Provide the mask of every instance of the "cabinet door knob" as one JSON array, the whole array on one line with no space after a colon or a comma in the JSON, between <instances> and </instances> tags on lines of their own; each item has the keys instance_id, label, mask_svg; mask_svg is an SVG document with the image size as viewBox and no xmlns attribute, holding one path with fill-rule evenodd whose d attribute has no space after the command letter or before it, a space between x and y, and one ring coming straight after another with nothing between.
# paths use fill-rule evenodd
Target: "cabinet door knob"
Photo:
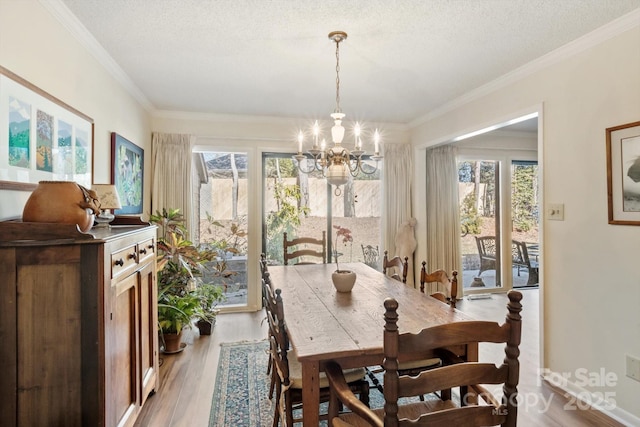
<instances>
[{"instance_id":1,"label":"cabinet door knob","mask_svg":"<svg viewBox=\"0 0 640 427\"><path fill-rule=\"evenodd\" d=\"M144 254L143 255L147 254L147 250L145 248L141 248L143 249L140 249L140 254Z\"/></svg>"},{"instance_id":2,"label":"cabinet door knob","mask_svg":"<svg viewBox=\"0 0 640 427\"><path fill-rule=\"evenodd\" d=\"M124 264L124 260L121 258L117 260L114 263L114 265L119 266L123 266Z\"/></svg>"},{"instance_id":3,"label":"cabinet door knob","mask_svg":"<svg viewBox=\"0 0 640 427\"><path fill-rule=\"evenodd\" d=\"M128 259L136 259L136 255L138 255L134 252L133 252L128 255Z\"/></svg>"}]
</instances>

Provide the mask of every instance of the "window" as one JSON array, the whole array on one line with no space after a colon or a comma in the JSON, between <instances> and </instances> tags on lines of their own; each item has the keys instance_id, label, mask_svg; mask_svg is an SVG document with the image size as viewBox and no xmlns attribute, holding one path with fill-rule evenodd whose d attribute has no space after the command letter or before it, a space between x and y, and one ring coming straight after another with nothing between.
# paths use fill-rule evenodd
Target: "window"
<instances>
[{"instance_id":1,"label":"window","mask_svg":"<svg viewBox=\"0 0 640 427\"><path fill-rule=\"evenodd\" d=\"M340 195L336 196L332 187L327 185L320 172L316 171L310 174L300 173L297 165L290 154L272 153L263 153L264 188L263 195L264 216L263 243L263 250L271 264L283 264L283 233L287 232L290 237L306 236L320 238L323 230L327 232L328 252L335 239L334 224L351 229L354 241L345 246L340 243L338 247L341 262L354 262L365 261L366 246L371 246L379 255L367 258L367 263L377 268L379 264L381 217L381 186L380 171L367 175L360 173L343 187ZM305 170L310 168L310 164L302 166Z\"/></svg>"},{"instance_id":2,"label":"window","mask_svg":"<svg viewBox=\"0 0 640 427\"><path fill-rule=\"evenodd\" d=\"M477 290L500 287L505 287L506 279L511 287L538 286L539 243L538 234L538 169L536 161L511 161L511 169L506 171L509 175L503 178L501 165L505 162L493 160L466 159L458 162L463 280L464 289ZM504 231L504 227L510 226L510 230ZM505 270L510 265L511 271Z\"/></svg>"},{"instance_id":3,"label":"window","mask_svg":"<svg viewBox=\"0 0 640 427\"><path fill-rule=\"evenodd\" d=\"M198 235L197 243L215 251L216 257L205 264L205 269L202 277L205 282L218 284L223 287L226 299L222 305L231 306L247 306L247 257L248 241L247 237L248 209L247 153L207 151L194 154L199 185L196 189L194 195L199 225L196 230Z\"/></svg>"},{"instance_id":4,"label":"window","mask_svg":"<svg viewBox=\"0 0 640 427\"><path fill-rule=\"evenodd\" d=\"M500 269L501 249L499 186L500 163L492 160L470 160L458 162L461 229L461 244L463 275L463 282L465 287L501 287Z\"/></svg>"}]
</instances>

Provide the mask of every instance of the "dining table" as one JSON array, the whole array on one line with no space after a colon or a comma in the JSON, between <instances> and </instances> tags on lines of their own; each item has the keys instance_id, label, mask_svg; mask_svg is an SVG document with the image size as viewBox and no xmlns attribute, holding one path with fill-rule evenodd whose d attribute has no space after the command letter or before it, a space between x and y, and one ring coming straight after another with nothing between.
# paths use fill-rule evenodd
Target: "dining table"
<instances>
[{"instance_id":1,"label":"dining table","mask_svg":"<svg viewBox=\"0 0 640 427\"><path fill-rule=\"evenodd\" d=\"M292 347L302 367L303 426L317 426L319 422L320 376L326 362L332 360L338 362L344 369L381 365L383 357L384 299L391 297L398 301L398 327L400 332L418 332L425 328L453 322L475 320L470 316L421 292L413 287L391 278L363 263L340 263L340 270L350 270L356 273L356 282L351 292L337 292L333 285L331 276L336 269L336 264L318 264L275 266L268 267L273 288L281 290L286 325ZM478 347L476 342L454 349L460 357L470 361L478 361Z\"/></svg>"}]
</instances>

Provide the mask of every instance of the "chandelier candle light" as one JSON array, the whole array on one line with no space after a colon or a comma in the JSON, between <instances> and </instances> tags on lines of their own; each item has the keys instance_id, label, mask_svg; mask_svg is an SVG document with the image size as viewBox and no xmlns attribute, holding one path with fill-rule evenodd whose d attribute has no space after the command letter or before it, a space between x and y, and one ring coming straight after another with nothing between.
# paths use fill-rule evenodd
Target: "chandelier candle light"
<instances>
[{"instance_id":1,"label":"chandelier candle light","mask_svg":"<svg viewBox=\"0 0 640 427\"><path fill-rule=\"evenodd\" d=\"M325 138L320 139L320 128L317 119L312 129L313 139L313 147L307 151L309 156L303 154L304 133L300 130L298 134L298 152L293 158L297 160L300 172L309 174L315 170L320 171L330 184L337 187L335 191L336 196L341 194L340 186L348 182L349 174L354 177L360 172L369 175L373 174L378 168L377 164L382 158L379 151L380 135L377 128L374 133L374 155L369 157L377 163L371 172L364 171L362 157L366 152L362 150L361 131L360 125L356 122L353 130L354 138L354 149L350 151L341 145L345 134L345 128L341 125L345 115L340 109L339 44L347 38L347 33L340 31L335 31L328 35L329 39L335 42L336 46L336 107L331 116L334 122L331 132L333 147L327 149ZM307 159L313 160L313 166L303 170L302 161Z\"/></svg>"}]
</instances>

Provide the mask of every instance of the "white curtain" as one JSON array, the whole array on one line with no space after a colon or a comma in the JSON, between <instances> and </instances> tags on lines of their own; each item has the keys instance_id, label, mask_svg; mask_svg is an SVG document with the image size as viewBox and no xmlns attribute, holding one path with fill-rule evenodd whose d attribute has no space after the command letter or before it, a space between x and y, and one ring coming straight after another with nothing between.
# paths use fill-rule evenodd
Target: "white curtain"
<instances>
[{"instance_id":1,"label":"white curtain","mask_svg":"<svg viewBox=\"0 0 640 427\"><path fill-rule=\"evenodd\" d=\"M174 134L152 133L152 190L151 207L153 215L164 208L168 209L179 208L184 217L189 236L194 236L192 212L192 160L191 153L194 140L193 136L185 134Z\"/></svg>"},{"instance_id":2,"label":"white curtain","mask_svg":"<svg viewBox=\"0 0 640 427\"><path fill-rule=\"evenodd\" d=\"M412 154L412 146L408 144L385 144L383 152L384 158L383 189L383 231L381 257L384 250L388 251L390 258L396 255L409 257L409 271L407 275L407 283L413 284L413 254L399 254L395 244L396 234L402 224L412 219L411 203L412 183L414 164Z\"/></svg>"},{"instance_id":3,"label":"white curtain","mask_svg":"<svg viewBox=\"0 0 640 427\"><path fill-rule=\"evenodd\" d=\"M454 269L460 273L458 289L458 295L462 296L462 281L460 265L461 250L460 245L460 224L458 190L458 175L455 149L450 145L428 149L426 155L426 172L427 252L426 267L429 272L439 269L444 269L449 275ZM425 291L429 294L442 289L438 289L437 284L431 283Z\"/></svg>"}]
</instances>

